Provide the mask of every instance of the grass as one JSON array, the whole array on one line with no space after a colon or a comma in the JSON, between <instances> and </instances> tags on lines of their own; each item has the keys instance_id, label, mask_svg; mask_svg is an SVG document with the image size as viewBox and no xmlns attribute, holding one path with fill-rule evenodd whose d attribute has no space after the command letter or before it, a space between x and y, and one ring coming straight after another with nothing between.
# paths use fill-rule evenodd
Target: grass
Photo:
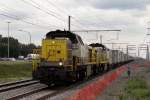
<instances>
[{"instance_id":1,"label":"grass","mask_svg":"<svg viewBox=\"0 0 150 100\"><path fill-rule=\"evenodd\" d=\"M26 61L0 61L0 80L17 80L19 79L31 77L32 73L32 62Z\"/></svg>"},{"instance_id":2,"label":"grass","mask_svg":"<svg viewBox=\"0 0 150 100\"><path fill-rule=\"evenodd\" d=\"M127 83L127 87L128 91L130 91L134 89L145 89L147 86L146 82L144 81L146 80L140 79L137 77L135 77L135 78L128 81Z\"/></svg>"},{"instance_id":3,"label":"grass","mask_svg":"<svg viewBox=\"0 0 150 100\"><path fill-rule=\"evenodd\" d=\"M134 79L128 80L127 85L125 88L124 92L122 93L124 94L119 95L119 100L150 100L150 85L149 87L147 83L144 79L137 77L132 78Z\"/></svg>"}]
</instances>

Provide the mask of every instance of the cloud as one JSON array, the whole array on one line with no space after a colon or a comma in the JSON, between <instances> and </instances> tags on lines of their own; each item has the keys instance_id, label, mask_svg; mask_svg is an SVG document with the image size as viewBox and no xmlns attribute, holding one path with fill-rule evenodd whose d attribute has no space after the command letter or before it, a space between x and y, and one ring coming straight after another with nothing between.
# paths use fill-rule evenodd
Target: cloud
<instances>
[{"instance_id":1,"label":"cloud","mask_svg":"<svg viewBox=\"0 0 150 100\"><path fill-rule=\"evenodd\" d=\"M0 3L2 8L2 2L5 4L10 8L5 9L10 12L9 13L9 14L18 16L20 19L28 21L43 26L50 26L47 29L24 23L20 21L18 21L4 17L0 18L1 23L0 26L1 35L2 34L7 37L7 21L11 21L12 23L10 24L11 36L13 36L20 40L19 41L24 43L28 43L29 39L28 35L25 33L18 32L18 29L23 29L32 33L32 42L39 44L41 43L41 39L44 37L47 32L52 30L52 25L61 27L61 29L67 29L68 24L67 19L68 15L70 15L75 18L71 18L71 29L74 30L81 30L79 29L83 27L86 29L122 29L122 32L120 34L120 41L117 42L128 41L137 41L141 42L146 32L146 26L145 26L149 20L150 16L149 10L150 12L149 0L48 0L54 3L55 7L47 3L46 0L37 0L32 0L34 1L41 5L41 8L45 7L44 11L45 10L49 10L54 12L60 19L64 20L64 22L55 18L54 17L43 12L35 8L30 5L25 3L20 0L6 0L1 2ZM95 33L90 33L88 34L78 34L85 40L83 41L87 43L92 42L94 41L89 39L95 39L96 42L99 42L96 37ZM102 32L98 34L104 33L104 39L103 37L104 42L109 42L105 40L108 40L112 38L115 38L116 34L117 33L113 32L105 33ZM79 26L81 27L76 27L73 25ZM25 0L30 2L32 2L29 0ZM57 28L53 28L54 31ZM58 16L59 13L60 16Z\"/></svg>"},{"instance_id":2,"label":"cloud","mask_svg":"<svg viewBox=\"0 0 150 100\"><path fill-rule=\"evenodd\" d=\"M124 10L128 10L131 9L129 10L134 9L145 9L147 5L149 5L150 4L150 0L88 0L91 2L91 6L92 4L95 8L104 9L117 9Z\"/></svg>"},{"instance_id":3,"label":"cloud","mask_svg":"<svg viewBox=\"0 0 150 100\"><path fill-rule=\"evenodd\" d=\"M69 9L70 8L75 8L83 6L91 6L98 9L114 9L125 10L129 10L133 9L144 10L148 4L149 6L150 4L150 0L64 0L66 1L62 0L58 0L57 2L58 2L62 5L59 5Z\"/></svg>"}]
</instances>

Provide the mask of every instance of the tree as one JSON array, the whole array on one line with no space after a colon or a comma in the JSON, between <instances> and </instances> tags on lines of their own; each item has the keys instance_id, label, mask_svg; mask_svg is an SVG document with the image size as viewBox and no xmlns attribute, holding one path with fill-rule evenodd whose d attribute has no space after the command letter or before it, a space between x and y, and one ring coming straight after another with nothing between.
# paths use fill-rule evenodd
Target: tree
<instances>
[{"instance_id":1,"label":"tree","mask_svg":"<svg viewBox=\"0 0 150 100\"><path fill-rule=\"evenodd\" d=\"M13 38L14 37L10 37L10 57L15 57L16 58L20 55L26 56L27 54L32 53L32 50L36 48L37 48L35 44L30 44L28 45L20 43L19 42L18 40ZM8 38L6 37L2 37L0 34L0 57L7 57L7 46Z\"/></svg>"}]
</instances>

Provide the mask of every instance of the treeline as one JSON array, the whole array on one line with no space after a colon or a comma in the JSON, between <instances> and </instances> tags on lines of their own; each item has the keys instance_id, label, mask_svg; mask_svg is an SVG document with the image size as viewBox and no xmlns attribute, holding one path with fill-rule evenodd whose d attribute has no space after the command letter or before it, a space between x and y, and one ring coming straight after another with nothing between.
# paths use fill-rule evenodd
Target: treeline
<instances>
[{"instance_id":1,"label":"treeline","mask_svg":"<svg viewBox=\"0 0 150 100\"><path fill-rule=\"evenodd\" d=\"M30 45L20 43L18 40L12 37L10 37L9 40L10 45L9 50L10 48L10 55L9 53L10 57L14 57L17 58L19 56L25 56L26 58L27 54L32 53L32 50L36 48L37 48L37 46L33 44L28 44ZM7 57L8 51L7 53L8 49L8 38L6 37L2 37L2 35L0 35L0 57Z\"/></svg>"}]
</instances>

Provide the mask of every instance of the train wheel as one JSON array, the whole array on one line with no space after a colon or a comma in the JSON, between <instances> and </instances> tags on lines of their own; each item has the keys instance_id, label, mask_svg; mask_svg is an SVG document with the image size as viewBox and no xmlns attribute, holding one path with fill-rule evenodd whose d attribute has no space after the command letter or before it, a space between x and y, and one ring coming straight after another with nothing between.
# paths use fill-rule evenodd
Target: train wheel
<instances>
[{"instance_id":1,"label":"train wheel","mask_svg":"<svg viewBox=\"0 0 150 100\"><path fill-rule=\"evenodd\" d=\"M97 66L95 65L93 65L93 75L96 75L97 73Z\"/></svg>"},{"instance_id":2,"label":"train wheel","mask_svg":"<svg viewBox=\"0 0 150 100\"><path fill-rule=\"evenodd\" d=\"M80 74L80 79L83 80L84 80L86 76L85 71L86 70L82 70Z\"/></svg>"},{"instance_id":3,"label":"train wheel","mask_svg":"<svg viewBox=\"0 0 150 100\"><path fill-rule=\"evenodd\" d=\"M100 65L99 70L101 73L102 71L102 65Z\"/></svg>"},{"instance_id":4,"label":"train wheel","mask_svg":"<svg viewBox=\"0 0 150 100\"><path fill-rule=\"evenodd\" d=\"M107 63L107 67L106 71L109 71L110 67L109 63L108 65Z\"/></svg>"},{"instance_id":5,"label":"train wheel","mask_svg":"<svg viewBox=\"0 0 150 100\"><path fill-rule=\"evenodd\" d=\"M87 75L87 71L85 71L85 79L88 79L90 77Z\"/></svg>"},{"instance_id":6,"label":"train wheel","mask_svg":"<svg viewBox=\"0 0 150 100\"><path fill-rule=\"evenodd\" d=\"M37 79L36 76L36 72L34 70L32 73L32 79Z\"/></svg>"},{"instance_id":7,"label":"train wheel","mask_svg":"<svg viewBox=\"0 0 150 100\"><path fill-rule=\"evenodd\" d=\"M98 71L100 74L102 71L102 69L101 66L102 68L101 64L99 64Z\"/></svg>"},{"instance_id":8,"label":"train wheel","mask_svg":"<svg viewBox=\"0 0 150 100\"><path fill-rule=\"evenodd\" d=\"M76 73L76 79L79 80L80 80L80 74L78 70Z\"/></svg>"},{"instance_id":9,"label":"train wheel","mask_svg":"<svg viewBox=\"0 0 150 100\"><path fill-rule=\"evenodd\" d=\"M102 64L101 69L102 72L104 72L105 68L104 64Z\"/></svg>"}]
</instances>

